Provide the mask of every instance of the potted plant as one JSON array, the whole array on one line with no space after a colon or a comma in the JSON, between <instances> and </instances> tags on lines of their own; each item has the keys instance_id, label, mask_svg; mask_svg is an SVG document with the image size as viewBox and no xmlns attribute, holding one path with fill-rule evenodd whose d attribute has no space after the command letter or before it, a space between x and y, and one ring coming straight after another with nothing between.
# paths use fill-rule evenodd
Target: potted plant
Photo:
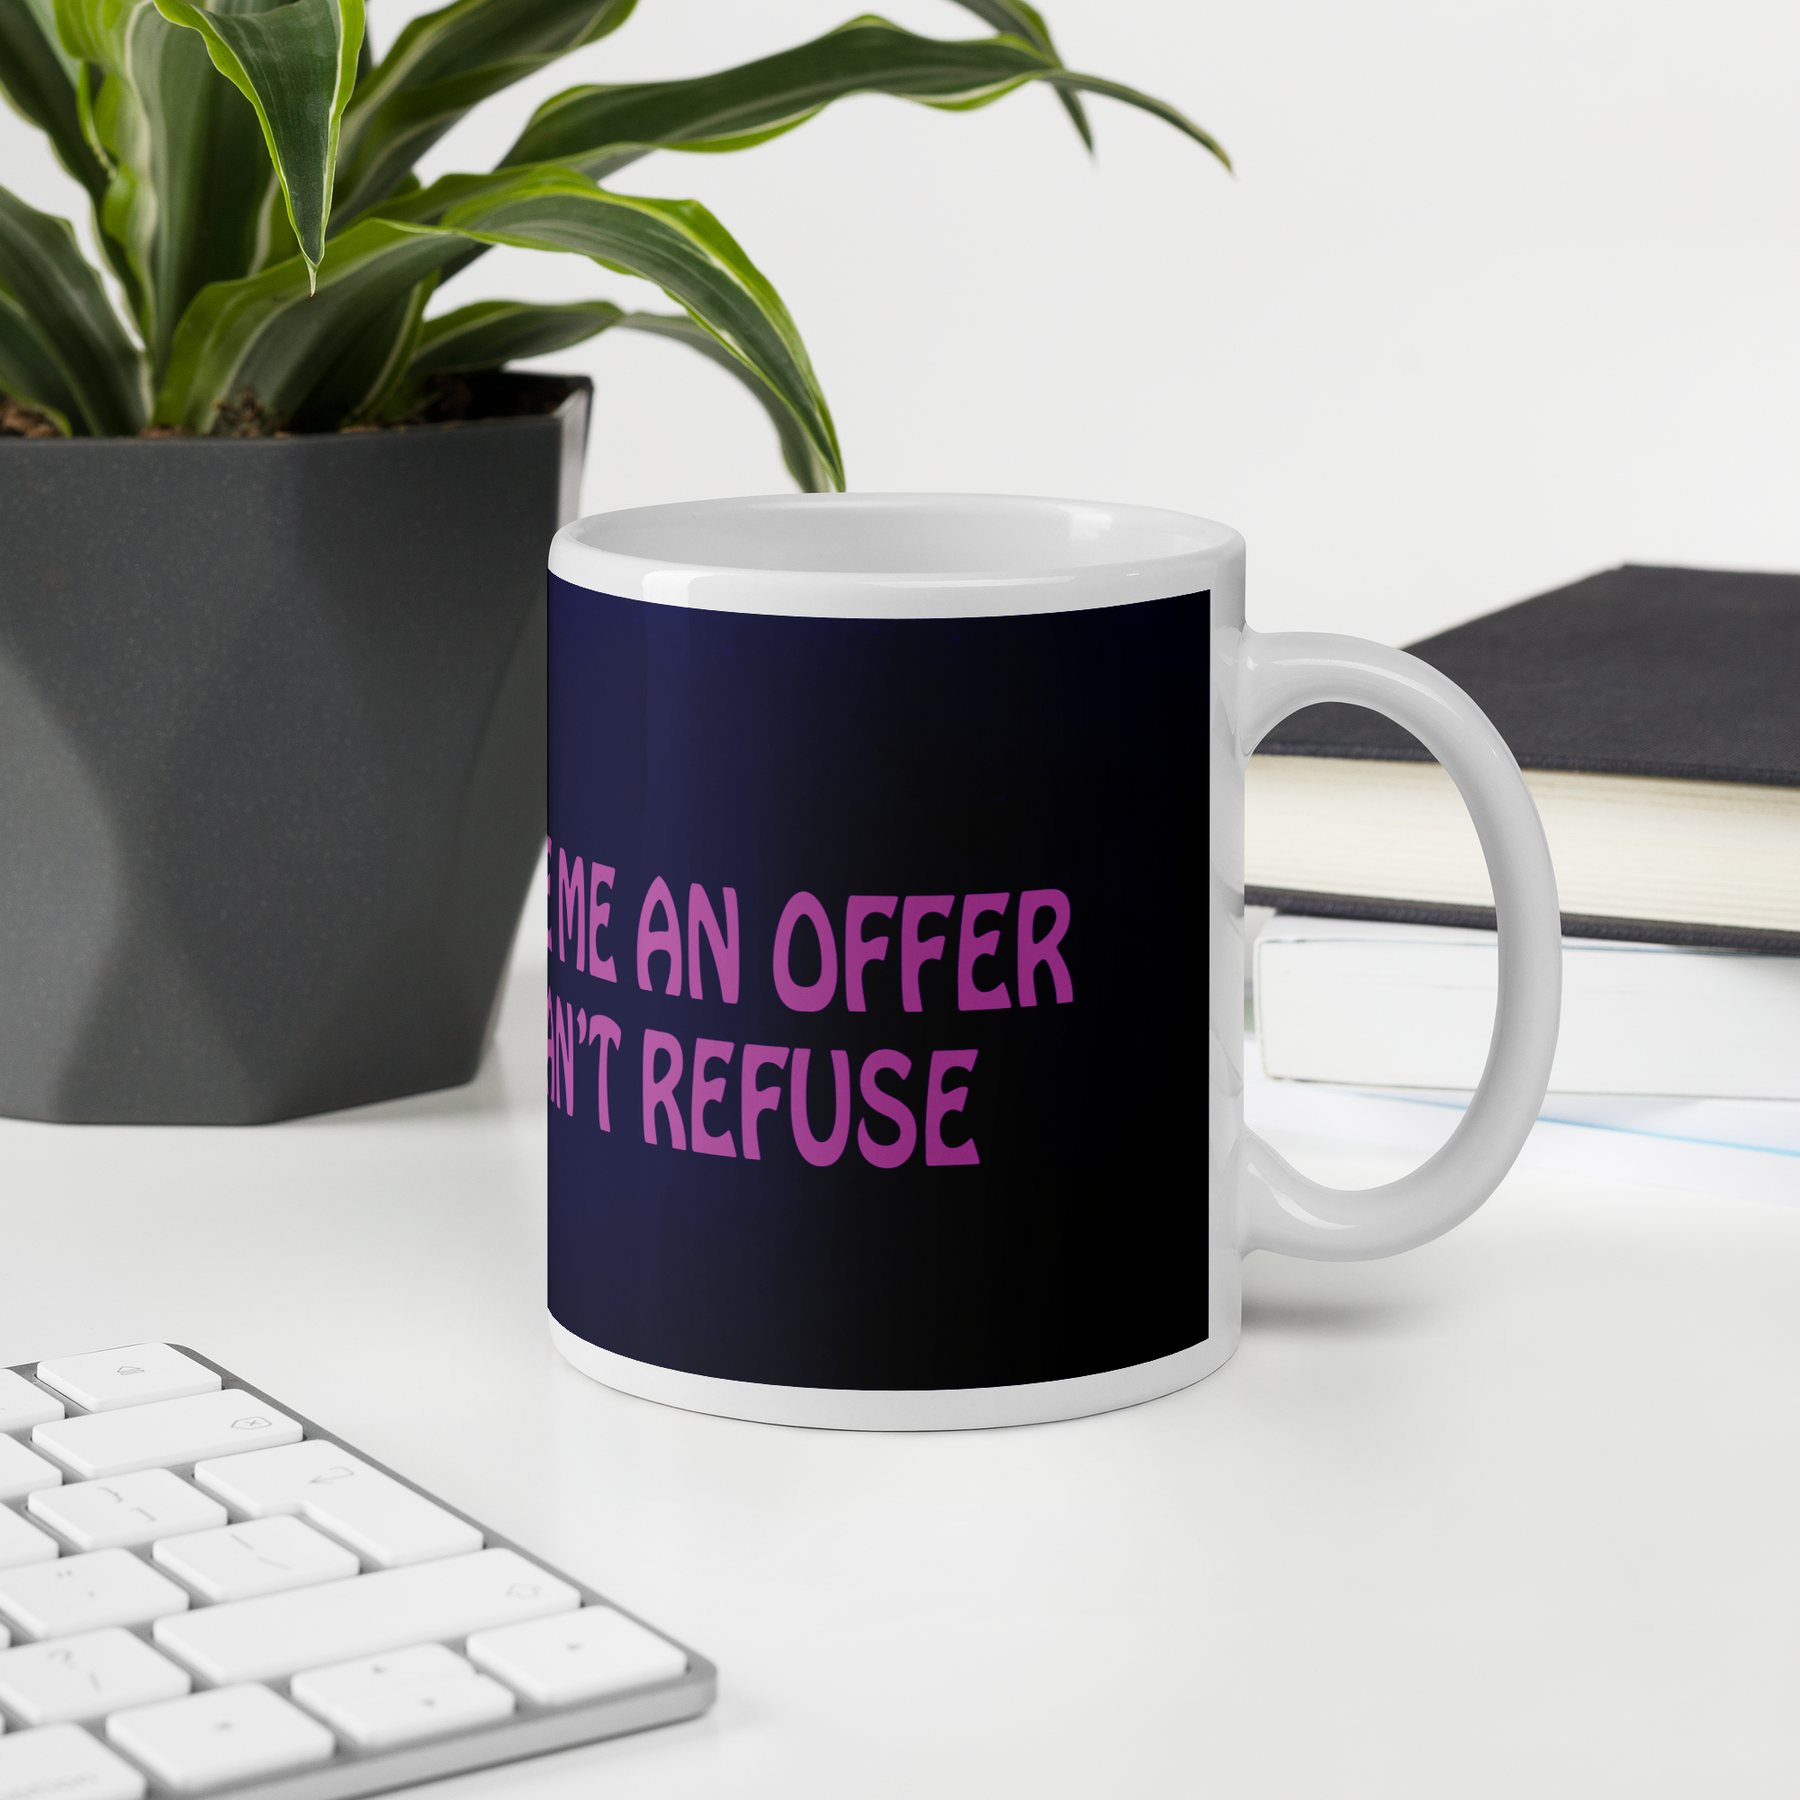
<instances>
[{"instance_id":1,"label":"potted plant","mask_svg":"<svg viewBox=\"0 0 1800 1800\"><path fill-rule=\"evenodd\" d=\"M636 0L462 0L412 21L376 61L358 0L0 0L0 87L91 195L96 238L128 312L122 321L69 226L0 189L0 1113L65 1121L252 1122L466 1082L491 1030L508 947L543 836L543 547L575 507L589 396L586 383L502 370L614 327L675 336L743 381L772 418L789 471L805 489L843 486L833 421L797 330L773 287L699 204L623 195L602 183L653 149L739 150L796 127L838 97L880 91L956 111L1047 82L1086 140L1082 93L1106 94L1156 113L1223 160L1209 136L1163 102L1062 66L1041 16L1022 0L962 0L996 35L940 42L864 16L811 43L699 79L573 88L544 103L496 169L419 184L411 165L468 110L512 81L622 25ZM683 310L646 316L606 303L491 302L432 312L438 288L496 243L570 253L658 284Z\"/></svg>"}]
</instances>

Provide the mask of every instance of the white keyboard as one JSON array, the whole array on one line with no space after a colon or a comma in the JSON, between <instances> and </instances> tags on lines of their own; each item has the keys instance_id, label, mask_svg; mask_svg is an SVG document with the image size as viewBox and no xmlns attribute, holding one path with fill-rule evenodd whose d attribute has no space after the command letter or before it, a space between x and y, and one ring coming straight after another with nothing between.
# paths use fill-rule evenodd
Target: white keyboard
<instances>
[{"instance_id":1,"label":"white keyboard","mask_svg":"<svg viewBox=\"0 0 1800 1800\"><path fill-rule=\"evenodd\" d=\"M142 1344L0 1371L0 1800L141 1800L144 1796L212 1794L269 1800L342 1800L698 1715L712 1703L717 1679L712 1664L559 1574L196 1353L166 1344Z\"/></svg>"}]
</instances>

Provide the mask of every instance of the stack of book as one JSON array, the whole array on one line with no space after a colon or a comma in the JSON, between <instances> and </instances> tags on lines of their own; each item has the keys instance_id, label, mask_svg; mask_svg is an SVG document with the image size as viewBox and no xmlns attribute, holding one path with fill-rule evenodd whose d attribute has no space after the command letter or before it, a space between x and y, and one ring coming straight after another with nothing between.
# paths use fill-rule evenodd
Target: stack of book
<instances>
[{"instance_id":1,"label":"stack of book","mask_svg":"<svg viewBox=\"0 0 1800 1800\"><path fill-rule=\"evenodd\" d=\"M1565 1009L1551 1092L1800 1101L1800 577L1623 566L1408 647L1461 685L1487 713L1518 759L1545 825L1563 906ZM1491 892L1474 830L1449 779L1418 743L1386 718L1348 706L1316 706L1283 722L1250 761L1246 832L1247 903L1278 910L1255 947L1256 1023L1264 1075L1390 1088L1468 1090L1478 1078L1492 1024L1496 970Z\"/></svg>"}]
</instances>

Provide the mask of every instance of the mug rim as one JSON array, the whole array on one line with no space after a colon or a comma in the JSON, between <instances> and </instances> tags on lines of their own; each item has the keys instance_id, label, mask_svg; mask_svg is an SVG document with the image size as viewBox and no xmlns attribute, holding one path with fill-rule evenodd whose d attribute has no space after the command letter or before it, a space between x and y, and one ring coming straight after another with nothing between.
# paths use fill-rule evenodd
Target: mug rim
<instances>
[{"instance_id":1,"label":"mug rim","mask_svg":"<svg viewBox=\"0 0 1800 1800\"><path fill-rule=\"evenodd\" d=\"M759 495L674 503L591 514L560 529L550 546L549 572L577 586L626 599L705 610L804 617L915 618L1004 616L1080 610L1198 594L1244 557L1244 539L1231 527L1195 515L1132 504L1002 495L920 493ZM845 553L860 537L869 548Z\"/></svg>"}]
</instances>

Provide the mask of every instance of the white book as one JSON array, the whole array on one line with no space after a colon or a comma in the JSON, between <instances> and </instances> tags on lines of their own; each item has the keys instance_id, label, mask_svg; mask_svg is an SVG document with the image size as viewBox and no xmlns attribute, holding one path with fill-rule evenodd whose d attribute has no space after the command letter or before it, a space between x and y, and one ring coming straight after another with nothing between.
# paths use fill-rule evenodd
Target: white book
<instances>
[{"instance_id":1,"label":"white book","mask_svg":"<svg viewBox=\"0 0 1800 1800\"><path fill-rule=\"evenodd\" d=\"M1617 1095L1555 1095L1548 1097L1517 1164L1520 1171L1627 1182L1703 1195L1800 1206L1800 1102ZM1464 1092L1270 1080L1263 1073L1253 1036L1246 1043L1244 1099L1246 1123L1300 1170L1318 1180L1351 1188L1394 1180L1439 1151L1460 1122L1471 1095Z\"/></svg>"},{"instance_id":2,"label":"white book","mask_svg":"<svg viewBox=\"0 0 1800 1800\"><path fill-rule=\"evenodd\" d=\"M1800 935L1800 788L1525 767L1521 773L1547 834L1563 915L1779 937ZM1261 893L1337 895L1471 910L1493 908L1491 885L1474 826L1449 775L1436 763L1260 754L1250 758L1246 776L1246 886Z\"/></svg>"},{"instance_id":3,"label":"white book","mask_svg":"<svg viewBox=\"0 0 1800 1800\"><path fill-rule=\"evenodd\" d=\"M1466 1092L1479 1081L1492 1031L1497 983L1497 939L1488 931L1277 914L1257 934L1253 952L1256 1031L1263 1073L1271 1079ZM1549 1087L1552 1093L1766 1100L1800 1100L1800 958L1587 938L1565 938L1563 945L1563 1000L1560 1036Z\"/></svg>"}]
</instances>

